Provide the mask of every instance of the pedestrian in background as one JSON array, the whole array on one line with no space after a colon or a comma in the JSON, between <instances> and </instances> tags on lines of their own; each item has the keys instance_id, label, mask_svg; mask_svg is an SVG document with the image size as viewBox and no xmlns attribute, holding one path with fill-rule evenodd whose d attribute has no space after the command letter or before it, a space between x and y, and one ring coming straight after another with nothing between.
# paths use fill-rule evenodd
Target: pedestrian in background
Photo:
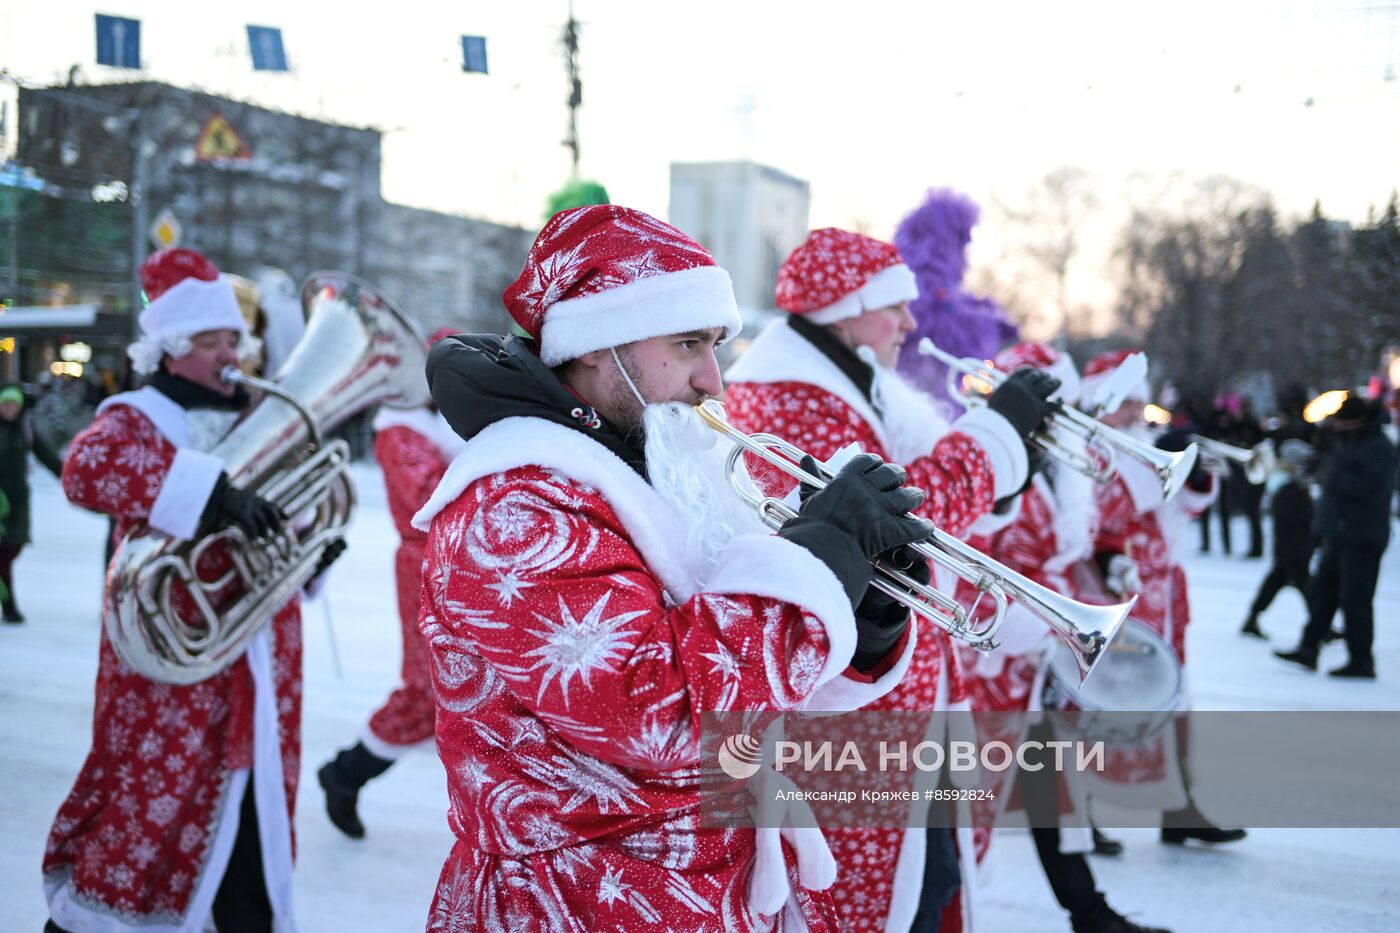
<instances>
[{"instance_id":1,"label":"pedestrian in background","mask_svg":"<svg viewBox=\"0 0 1400 933\"><path fill-rule=\"evenodd\" d=\"M0 389L0 489L8 501L9 511L5 519L3 536L0 540L0 580L5 588L1 605L4 623L20 624L26 619L17 606L13 576L13 564L23 548L30 540L30 491L28 475L28 458L31 450L39 462L57 477L61 473L62 460L35 431L24 412L25 396L18 385L7 385Z\"/></svg>"},{"instance_id":2,"label":"pedestrian in background","mask_svg":"<svg viewBox=\"0 0 1400 933\"><path fill-rule=\"evenodd\" d=\"M1282 588L1291 585L1306 597L1309 569L1315 546L1313 530L1314 506L1308 486L1307 466L1313 455L1312 447L1304 441L1294 438L1286 441L1279 447L1278 468L1267 481L1273 530L1273 564L1261 584L1242 629L1241 634L1262 638L1267 637L1258 626L1258 616L1265 611Z\"/></svg>"},{"instance_id":3,"label":"pedestrian in background","mask_svg":"<svg viewBox=\"0 0 1400 933\"><path fill-rule=\"evenodd\" d=\"M1347 665L1330 672L1331 676L1360 679L1376 678L1372 648L1374 623L1373 604L1381 557L1388 543L1390 527L1390 501L1394 491L1397 450L1382 431L1384 416L1378 405L1350 395L1328 422L1333 442L1316 523L1323 551L1309 589L1309 619L1296 649L1274 653L1283 659L1316 671L1319 648L1339 607L1343 613L1349 658Z\"/></svg>"}]
</instances>

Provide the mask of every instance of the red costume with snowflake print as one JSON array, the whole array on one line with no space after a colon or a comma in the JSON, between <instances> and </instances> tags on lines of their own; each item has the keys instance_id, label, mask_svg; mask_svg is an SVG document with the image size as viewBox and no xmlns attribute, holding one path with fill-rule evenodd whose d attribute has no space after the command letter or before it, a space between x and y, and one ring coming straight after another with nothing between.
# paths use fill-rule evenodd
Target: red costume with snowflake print
<instances>
[{"instance_id":1,"label":"red costume with snowflake print","mask_svg":"<svg viewBox=\"0 0 1400 933\"><path fill-rule=\"evenodd\" d=\"M244 656L222 672L191 686L175 686L148 680L120 661L104 629L101 635L91 750L53 825L42 865L52 920L73 933L95 930L203 931L233 846L243 797L255 787L265 875L278 930L295 929L291 913L292 821L300 762L301 646L298 605L294 599L254 638ZM145 524L179 537L191 538L221 465L201 450L231 425L235 413L184 409L152 388L110 398L69 447L62 476L63 490L74 504L115 517L115 539ZM214 548L196 568L201 578L214 579L232 566L228 552ZM186 618L195 618L188 596L176 595L175 608ZM216 607L235 596L232 585L213 599Z\"/></svg>"},{"instance_id":2,"label":"red costume with snowflake print","mask_svg":"<svg viewBox=\"0 0 1400 933\"><path fill-rule=\"evenodd\" d=\"M1128 555L1136 565L1141 586L1132 616L1160 635L1171 645L1179 661L1185 664L1185 633L1190 621L1190 604L1185 572L1176 555L1176 543L1182 527L1209 506L1215 496L1214 481L1203 491L1185 485L1172 500L1162 503L1159 483L1151 469L1133 460L1120 464L1114 480L1095 489L1098 518L1095 551Z\"/></svg>"},{"instance_id":3,"label":"red costume with snowflake print","mask_svg":"<svg viewBox=\"0 0 1400 933\"><path fill-rule=\"evenodd\" d=\"M857 676L846 667L855 641L849 601L829 570L807 551L779 538L747 533L734 539L707 580L696 580L686 563L679 517L643 478L580 431L532 418L508 418L476 434L415 523L429 531L421 626L429 650L437 702L437 744L448 775L455 846L441 875L428 930L459 930L464 920L485 930L771 930L796 911L813 931L837 928L828 898L803 886L798 868L824 853L779 843L776 830L705 829L699 811L702 787L726 780L698 750L701 712L852 708L890 688L907 667L913 632L897 646L898 662L879 678ZM756 913L754 903L767 903L777 912Z\"/></svg>"},{"instance_id":4,"label":"red costume with snowflake print","mask_svg":"<svg viewBox=\"0 0 1400 933\"><path fill-rule=\"evenodd\" d=\"M390 513L401 540L393 563L402 640L401 683L370 717L363 740L367 748L380 758L397 759L406 749L433 738L435 708L426 650L418 625L421 596L422 568L427 536L412 526L413 515L425 504L442 477L452 457L463 445L436 413L424 408L406 412L386 408L375 417L375 458L382 469Z\"/></svg>"}]
</instances>

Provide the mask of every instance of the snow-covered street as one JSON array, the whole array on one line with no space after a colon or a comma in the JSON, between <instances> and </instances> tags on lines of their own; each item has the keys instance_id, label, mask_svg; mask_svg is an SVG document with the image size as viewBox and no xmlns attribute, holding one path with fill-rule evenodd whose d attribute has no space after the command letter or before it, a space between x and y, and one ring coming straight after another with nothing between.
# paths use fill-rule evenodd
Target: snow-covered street
<instances>
[{"instance_id":1,"label":"snow-covered street","mask_svg":"<svg viewBox=\"0 0 1400 933\"><path fill-rule=\"evenodd\" d=\"M302 931L421 931L439 870L450 844L443 773L431 748L407 758L360 796L368 837L357 843L342 837L326 820L314 770L337 749L354 741L364 720L397 680L399 653L390 558L397 541L386 509L381 478L373 466L356 465L361 504L350 538L350 547L331 574L326 605L311 602L303 609L306 649L302 779L297 811L297 914ZM33 472L34 540L16 564L16 594L29 622L0 628L0 817L5 843L0 850L0 930L39 933L46 915L38 873L46 832L88 748L106 520L68 505L49 473ZM1340 830L1255 830L1241 843L1211 851L1160 846L1152 830L1113 830L1128 846L1122 857L1094 859L1093 866L1112 905L1135 920L1181 931L1391 931L1400 928L1400 829ZM1400 547L1391 547L1384 558L1376 604L1377 683L1341 682L1286 666L1272 658L1267 645L1236 634L1266 562L1192 556L1188 562L1195 620L1190 632L1191 682L1196 708L1238 710L1400 709ZM994 846L995 875L985 891L979 931L1068 930L1068 923L1050 893L1026 832L1006 830ZM1303 600L1287 589L1261 621L1276 646L1293 645L1303 622ZM1325 649L1323 669L1341 665L1345 651L1339 642ZM343 676L336 674L328 615L333 617ZM1240 521L1235 542L1248 539Z\"/></svg>"}]
</instances>

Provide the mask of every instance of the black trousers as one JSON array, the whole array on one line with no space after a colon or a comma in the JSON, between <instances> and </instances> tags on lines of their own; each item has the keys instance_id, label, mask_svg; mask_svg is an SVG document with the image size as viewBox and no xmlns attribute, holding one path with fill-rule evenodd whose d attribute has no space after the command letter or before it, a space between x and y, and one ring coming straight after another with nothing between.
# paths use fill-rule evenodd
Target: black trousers
<instances>
[{"instance_id":1,"label":"black trousers","mask_svg":"<svg viewBox=\"0 0 1400 933\"><path fill-rule=\"evenodd\" d=\"M0 580L4 585L4 602L13 605L15 601L12 572L13 564L22 549L23 545L0 546Z\"/></svg>"},{"instance_id":2,"label":"black trousers","mask_svg":"<svg viewBox=\"0 0 1400 933\"><path fill-rule=\"evenodd\" d=\"M1058 903L1073 917L1088 917L1106 909L1106 900L1096 886L1096 882L1086 857L1080 853L1064 853L1060 851L1059 808L1059 774L1053 767L1053 759L1047 753L1041 771L1019 771L1017 780L1039 860ZM1055 738L1052 728L1043 722L1030 729L1026 740L1045 743Z\"/></svg>"},{"instance_id":3,"label":"black trousers","mask_svg":"<svg viewBox=\"0 0 1400 933\"><path fill-rule=\"evenodd\" d=\"M1346 542L1325 541L1319 561L1308 590L1309 618L1300 642L1304 648L1316 650L1327 632L1338 609L1343 612L1345 638L1351 663L1374 667L1372 652L1374 628L1373 603L1381 558L1386 546L1386 542Z\"/></svg>"},{"instance_id":4,"label":"black trousers","mask_svg":"<svg viewBox=\"0 0 1400 933\"><path fill-rule=\"evenodd\" d=\"M1309 566L1307 561L1295 562L1288 564L1274 563L1262 582L1250 609L1250 616L1254 617L1265 611L1284 586L1293 586L1306 598L1309 579Z\"/></svg>"},{"instance_id":5,"label":"black trousers","mask_svg":"<svg viewBox=\"0 0 1400 933\"><path fill-rule=\"evenodd\" d=\"M273 933L273 914L264 876L253 779L251 773L241 806L238 831L228 865L214 900L212 911L216 929L222 933Z\"/></svg>"},{"instance_id":6,"label":"black trousers","mask_svg":"<svg viewBox=\"0 0 1400 933\"><path fill-rule=\"evenodd\" d=\"M1219 515L1223 553L1228 557L1231 553L1230 512L1232 504L1234 480L1222 477L1217 479L1219 490L1217 500L1199 515L1201 546L1202 552L1210 552L1210 524L1212 515Z\"/></svg>"},{"instance_id":7,"label":"black trousers","mask_svg":"<svg viewBox=\"0 0 1400 933\"><path fill-rule=\"evenodd\" d=\"M1239 504L1249 523L1250 540L1249 557L1262 557L1264 547L1261 514L1261 508L1264 489L1263 485L1251 484L1241 476L1235 483Z\"/></svg>"}]
</instances>

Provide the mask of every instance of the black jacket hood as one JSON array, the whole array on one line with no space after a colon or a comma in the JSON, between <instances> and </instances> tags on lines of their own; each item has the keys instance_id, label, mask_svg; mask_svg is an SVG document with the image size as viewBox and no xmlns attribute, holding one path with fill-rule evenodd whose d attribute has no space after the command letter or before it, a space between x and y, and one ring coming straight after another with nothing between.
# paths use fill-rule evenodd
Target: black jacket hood
<instances>
[{"instance_id":1,"label":"black jacket hood","mask_svg":"<svg viewBox=\"0 0 1400 933\"><path fill-rule=\"evenodd\" d=\"M436 341L429 354L425 371L432 398L447 422L457 434L469 442L488 426L510 417L535 417L578 430L614 453L646 479L645 458L640 436L630 438L572 394L534 352L530 343L519 337L484 334L455 336Z\"/></svg>"}]
</instances>

